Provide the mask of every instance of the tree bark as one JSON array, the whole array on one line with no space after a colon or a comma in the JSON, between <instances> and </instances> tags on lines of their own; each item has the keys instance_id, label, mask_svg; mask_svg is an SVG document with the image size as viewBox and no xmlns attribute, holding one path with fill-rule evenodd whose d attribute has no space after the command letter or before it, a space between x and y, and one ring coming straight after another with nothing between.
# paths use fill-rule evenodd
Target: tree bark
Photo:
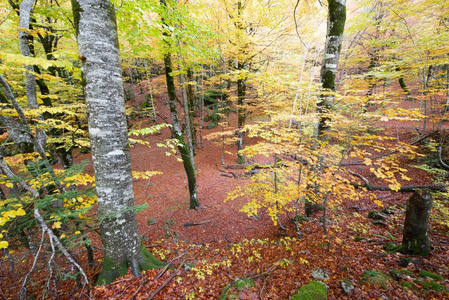
<instances>
[{"instance_id":1,"label":"tree bark","mask_svg":"<svg viewBox=\"0 0 449 300\"><path fill-rule=\"evenodd\" d=\"M316 107L316 111L319 119L316 125L314 137L317 141L315 148L327 141L327 134L329 127L330 118L329 114L333 108L334 94L336 87L335 82L339 58L341 50L343 36L346 17L346 0L328 0L328 13L326 41L323 60L321 68L320 79L323 91L320 95ZM315 201L310 201L306 198L305 207L305 212L308 217L320 208L320 204ZM322 172L323 156L318 157L318 164L315 169L318 174ZM315 194L319 194L320 186L316 184L312 187Z\"/></svg>"},{"instance_id":2,"label":"tree bark","mask_svg":"<svg viewBox=\"0 0 449 300\"><path fill-rule=\"evenodd\" d=\"M134 210L134 199L130 155L128 143L123 84L121 73L121 65L114 5L108 0L72 0L72 6L78 43L85 83L85 91L90 139L92 148L92 155L95 174L98 205L98 212L101 219L100 234L104 250L103 270L98 280L99 285L112 282L115 278L127 274L129 266L135 276L140 275L140 270L158 267L162 264L156 260L142 244L138 231L136 218Z\"/></svg>"},{"instance_id":3,"label":"tree bark","mask_svg":"<svg viewBox=\"0 0 449 300\"><path fill-rule=\"evenodd\" d=\"M194 86L192 83L194 79L193 73L191 68L187 68L187 79L189 83L187 85L188 105L190 122L191 126L191 135L193 147L197 147L196 131L194 122L195 110L195 106L196 100Z\"/></svg>"},{"instance_id":4,"label":"tree bark","mask_svg":"<svg viewBox=\"0 0 449 300\"><path fill-rule=\"evenodd\" d=\"M240 153L240 150L243 150L243 128L245 124L246 118L246 109L245 105L246 91L246 84L244 78L239 78L237 81L237 93L238 115L238 121L237 134L238 136L236 144L237 148L238 164L245 164L245 159L244 155ZM238 70L243 72L244 68L244 64L239 62L238 65Z\"/></svg>"},{"instance_id":5,"label":"tree bark","mask_svg":"<svg viewBox=\"0 0 449 300\"><path fill-rule=\"evenodd\" d=\"M433 200L431 194L427 189L422 191L415 191L408 201L404 223L403 238L401 252L416 255L428 255L430 252L430 241L427 233L431 209Z\"/></svg>"},{"instance_id":6,"label":"tree bark","mask_svg":"<svg viewBox=\"0 0 449 300\"><path fill-rule=\"evenodd\" d=\"M188 146L185 141L183 132L182 132L179 120L177 108L177 100L173 74L173 66L170 52L168 49L164 56L164 60L166 79L169 104L172 121L172 135L178 142L178 149L181 154L181 156L188 181L190 200L190 209L197 209L200 205L198 198L196 183L196 173L194 165L190 157L190 152ZM169 49L170 44L168 40L170 34L164 29L163 34L166 43ZM161 5L167 10L167 5L165 0L160 0ZM168 27L166 23L166 19L162 15L162 22L165 26L163 27Z\"/></svg>"}]
</instances>

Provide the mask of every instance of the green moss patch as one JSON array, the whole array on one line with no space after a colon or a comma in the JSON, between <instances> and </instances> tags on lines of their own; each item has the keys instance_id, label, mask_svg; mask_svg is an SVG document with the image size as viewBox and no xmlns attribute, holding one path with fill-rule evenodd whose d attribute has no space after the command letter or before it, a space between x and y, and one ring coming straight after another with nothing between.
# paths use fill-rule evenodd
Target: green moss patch
<instances>
[{"instance_id":1,"label":"green moss patch","mask_svg":"<svg viewBox=\"0 0 449 300\"><path fill-rule=\"evenodd\" d=\"M392 278L388 275L380 272L367 270L362 273L362 283L368 283L368 284L380 286L384 288L386 287L388 283L391 279Z\"/></svg>"},{"instance_id":2,"label":"green moss patch","mask_svg":"<svg viewBox=\"0 0 449 300\"><path fill-rule=\"evenodd\" d=\"M301 287L298 291L291 299L292 300L327 300L327 292L328 288L327 285L322 282L318 281L312 281L307 284Z\"/></svg>"},{"instance_id":3,"label":"green moss patch","mask_svg":"<svg viewBox=\"0 0 449 300\"><path fill-rule=\"evenodd\" d=\"M423 270L422 269L419 273L419 276L422 277L426 277L436 280L444 280L443 276L442 276L438 274Z\"/></svg>"}]
</instances>

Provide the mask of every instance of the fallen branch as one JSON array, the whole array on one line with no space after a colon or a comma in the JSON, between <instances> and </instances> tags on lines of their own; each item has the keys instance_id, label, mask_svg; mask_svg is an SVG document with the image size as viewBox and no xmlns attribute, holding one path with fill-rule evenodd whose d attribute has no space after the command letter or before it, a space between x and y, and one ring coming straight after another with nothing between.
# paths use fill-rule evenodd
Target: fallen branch
<instances>
[{"instance_id":1,"label":"fallen branch","mask_svg":"<svg viewBox=\"0 0 449 300\"><path fill-rule=\"evenodd\" d=\"M447 191L445 186L439 185L419 185L401 186L399 190L394 190L387 186L375 186L371 185L367 179L361 175L350 170L347 170L350 174L359 178L363 181L364 181L364 184L362 185L355 183L351 183L354 187L359 188L365 188L372 191L385 191L408 192L413 192L416 190L422 189L426 189L432 191L436 191L445 192Z\"/></svg>"},{"instance_id":2,"label":"fallen branch","mask_svg":"<svg viewBox=\"0 0 449 300\"><path fill-rule=\"evenodd\" d=\"M167 264L159 273L155 278L156 280L160 278L163 275L173 262L187 254L186 252L174 258L170 261Z\"/></svg>"},{"instance_id":3,"label":"fallen branch","mask_svg":"<svg viewBox=\"0 0 449 300\"><path fill-rule=\"evenodd\" d=\"M166 287L171 280L176 276L183 265L184 265L185 259L184 259L177 269L175 271L156 291L149 297L145 300L150 300L154 298L162 289Z\"/></svg>"},{"instance_id":4,"label":"fallen branch","mask_svg":"<svg viewBox=\"0 0 449 300\"><path fill-rule=\"evenodd\" d=\"M248 169L246 168L255 169L267 169L275 167L284 167L288 166L286 164L281 162L276 162L278 163L268 164L240 164L224 165L223 167L226 169Z\"/></svg>"},{"instance_id":5,"label":"fallen branch","mask_svg":"<svg viewBox=\"0 0 449 300\"><path fill-rule=\"evenodd\" d=\"M197 222L188 222L183 224L184 227L195 226L197 226L209 223L213 221L213 219L211 220L209 220Z\"/></svg>"},{"instance_id":6,"label":"fallen branch","mask_svg":"<svg viewBox=\"0 0 449 300\"><path fill-rule=\"evenodd\" d=\"M219 175L231 178L232 177L227 174L231 174L234 179L236 179L239 177L234 173L229 171L219 170L219 172L224 173Z\"/></svg>"}]
</instances>

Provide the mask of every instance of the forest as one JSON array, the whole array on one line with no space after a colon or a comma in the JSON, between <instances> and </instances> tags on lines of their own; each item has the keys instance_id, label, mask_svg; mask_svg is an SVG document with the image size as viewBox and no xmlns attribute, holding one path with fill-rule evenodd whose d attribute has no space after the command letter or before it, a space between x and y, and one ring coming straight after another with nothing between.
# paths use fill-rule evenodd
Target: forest
<instances>
[{"instance_id":1,"label":"forest","mask_svg":"<svg viewBox=\"0 0 449 300\"><path fill-rule=\"evenodd\" d=\"M9 299L331 299L449 299L449 1L440 0L132 0L6 0L0 2L0 299Z\"/></svg>"}]
</instances>

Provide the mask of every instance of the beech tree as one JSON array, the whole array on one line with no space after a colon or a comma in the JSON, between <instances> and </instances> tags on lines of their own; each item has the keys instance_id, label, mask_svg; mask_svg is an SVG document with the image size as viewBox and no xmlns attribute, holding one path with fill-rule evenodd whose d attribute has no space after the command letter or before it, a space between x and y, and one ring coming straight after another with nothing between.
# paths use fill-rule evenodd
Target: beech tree
<instances>
[{"instance_id":1,"label":"beech tree","mask_svg":"<svg viewBox=\"0 0 449 300\"><path fill-rule=\"evenodd\" d=\"M169 38L170 34L169 29L169 24L167 24L167 20L168 8L165 0L160 0L162 10L161 12L162 16L163 32L164 41L167 47L164 52L164 62L166 78L168 98L169 102L170 112L172 120L172 135L177 141L178 145L178 149L181 154L181 156L188 181L190 198L190 209L197 209L200 205L198 198L196 183L196 173L191 154L192 149L189 149L188 145L185 141L184 136L179 119L177 107L177 98L173 74L173 66L170 49L170 43ZM188 114L186 111L186 122L188 122Z\"/></svg>"},{"instance_id":2,"label":"beech tree","mask_svg":"<svg viewBox=\"0 0 449 300\"><path fill-rule=\"evenodd\" d=\"M72 0L72 4L79 50L85 82L85 92L88 115L89 133L91 142L93 163L95 172L96 185L99 215L101 219L100 234L104 249L104 262L102 272L98 280L100 284L112 282L116 277L126 274L129 267L135 276L139 275L141 270L156 267L162 265L145 248L141 242L137 227L136 215L133 209L134 199L130 157L127 133L127 124L125 112L123 83L121 73L121 65L114 5L108 0Z\"/></svg>"},{"instance_id":3,"label":"beech tree","mask_svg":"<svg viewBox=\"0 0 449 300\"><path fill-rule=\"evenodd\" d=\"M323 60L320 75L320 79L322 91L316 105L316 111L319 118L315 128L314 137L317 141L317 144L325 143L327 139L327 131L329 130L330 112L333 106L334 96L333 94L336 90L336 79L337 69L343 38L344 29L346 18L346 0L328 0L328 7L327 32ZM319 208L316 204L306 200L305 207L307 217ZM322 157L318 157L317 173L322 170ZM319 186L314 186L315 193L319 195Z\"/></svg>"}]
</instances>

